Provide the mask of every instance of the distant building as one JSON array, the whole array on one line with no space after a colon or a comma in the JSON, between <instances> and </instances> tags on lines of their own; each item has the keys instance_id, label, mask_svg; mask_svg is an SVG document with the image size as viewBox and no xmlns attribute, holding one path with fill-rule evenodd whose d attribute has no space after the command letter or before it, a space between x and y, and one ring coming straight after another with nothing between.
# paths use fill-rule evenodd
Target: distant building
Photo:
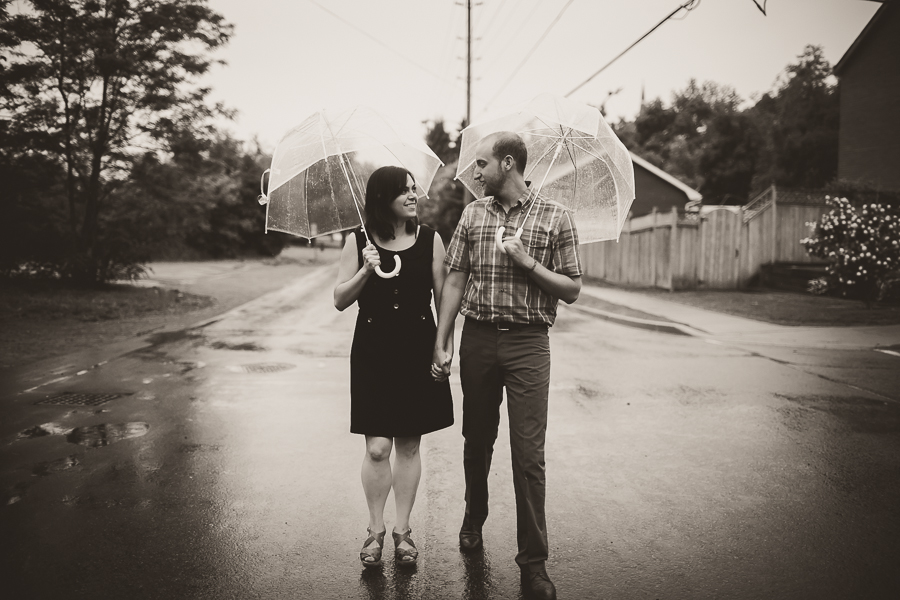
<instances>
[{"instance_id":1,"label":"distant building","mask_svg":"<svg viewBox=\"0 0 900 600\"><path fill-rule=\"evenodd\" d=\"M635 189L635 199L631 208L633 216L640 216L651 213L654 207L660 212L669 212L673 206L682 212L687 204L698 205L702 200L702 194L635 154L630 152L634 167Z\"/></svg>"},{"instance_id":2,"label":"distant building","mask_svg":"<svg viewBox=\"0 0 900 600\"><path fill-rule=\"evenodd\" d=\"M838 175L839 179L868 185L884 190L900 190L900 1L891 0L884 2L833 70L840 80L840 117Z\"/></svg>"}]
</instances>

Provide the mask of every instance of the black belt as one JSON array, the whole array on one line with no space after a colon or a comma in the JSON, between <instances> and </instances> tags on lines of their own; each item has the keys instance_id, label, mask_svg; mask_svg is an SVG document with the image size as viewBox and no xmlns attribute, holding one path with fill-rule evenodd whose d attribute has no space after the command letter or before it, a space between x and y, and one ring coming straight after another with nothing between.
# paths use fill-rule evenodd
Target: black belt
<instances>
[{"instance_id":1,"label":"black belt","mask_svg":"<svg viewBox=\"0 0 900 600\"><path fill-rule=\"evenodd\" d=\"M493 329L500 331L510 331L528 329L537 329L535 328L548 329L547 323L520 323L504 321L482 321L470 317L466 317L466 324L470 324L477 327Z\"/></svg>"}]
</instances>

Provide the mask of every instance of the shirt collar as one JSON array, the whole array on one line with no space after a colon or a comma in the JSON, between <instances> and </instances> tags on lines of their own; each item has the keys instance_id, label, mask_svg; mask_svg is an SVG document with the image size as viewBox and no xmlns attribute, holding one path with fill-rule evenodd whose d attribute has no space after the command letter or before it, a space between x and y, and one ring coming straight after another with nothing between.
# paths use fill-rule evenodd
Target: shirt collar
<instances>
[{"instance_id":1,"label":"shirt collar","mask_svg":"<svg viewBox=\"0 0 900 600\"><path fill-rule=\"evenodd\" d=\"M538 196L533 193L533 189L530 181L526 181L526 188L510 209L510 213L514 209L518 207L522 210L532 201ZM496 196L491 196L490 199L489 205L495 212L505 212L502 206L496 198Z\"/></svg>"}]
</instances>

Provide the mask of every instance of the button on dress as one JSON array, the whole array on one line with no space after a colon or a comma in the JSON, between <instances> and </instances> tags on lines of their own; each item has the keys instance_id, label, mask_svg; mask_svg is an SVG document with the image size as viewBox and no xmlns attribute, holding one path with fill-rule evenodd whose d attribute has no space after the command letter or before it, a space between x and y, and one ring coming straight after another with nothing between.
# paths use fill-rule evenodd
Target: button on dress
<instances>
[{"instance_id":1,"label":"button on dress","mask_svg":"<svg viewBox=\"0 0 900 600\"><path fill-rule=\"evenodd\" d=\"M431 304L432 296L432 261L435 230L421 226L415 243L408 250L392 251L377 246L383 270L393 271L395 255L401 256L401 269L398 275L387 280L374 274L368 279L357 301L359 309L351 350L351 432L380 437L400 437L417 436L448 427L453 424L453 410L449 381L437 382L431 377L431 366L436 330ZM361 230L355 230L359 266L363 265L362 250L367 242Z\"/></svg>"}]
</instances>

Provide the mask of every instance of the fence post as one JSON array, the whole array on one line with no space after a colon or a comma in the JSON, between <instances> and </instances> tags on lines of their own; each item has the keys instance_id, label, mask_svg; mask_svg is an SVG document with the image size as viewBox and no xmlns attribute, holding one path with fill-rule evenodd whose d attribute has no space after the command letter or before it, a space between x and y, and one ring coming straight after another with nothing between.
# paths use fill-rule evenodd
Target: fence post
<instances>
[{"instance_id":1,"label":"fence post","mask_svg":"<svg viewBox=\"0 0 900 600\"><path fill-rule=\"evenodd\" d=\"M650 287L656 287L657 265L657 254L658 250L657 229L659 213L656 207L654 206L651 211L652 215L652 222L650 242L650 256L651 260L650 271Z\"/></svg>"},{"instance_id":2,"label":"fence post","mask_svg":"<svg viewBox=\"0 0 900 600\"><path fill-rule=\"evenodd\" d=\"M771 187L772 197L771 205L772 217L772 246L770 251L769 262L772 263L776 262L781 255L779 245L778 224L777 205L777 189L775 184L773 183Z\"/></svg>"},{"instance_id":3,"label":"fence post","mask_svg":"<svg viewBox=\"0 0 900 600\"><path fill-rule=\"evenodd\" d=\"M734 243L735 253L734 260L732 264L732 283L733 289L737 289L741 287L741 279L742 245L744 222L743 216L744 212L743 206L738 206L738 213L737 226L735 230L735 238Z\"/></svg>"},{"instance_id":4,"label":"fence post","mask_svg":"<svg viewBox=\"0 0 900 600\"><path fill-rule=\"evenodd\" d=\"M678 241L678 210L676 206L672 206L670 214L670 220L671 226L669 252L669 263L668 286L669 292L674 291L674 285L676 269L677 267L679 275L681 270L681 265Z\"/></svg>"}]
</instances>

